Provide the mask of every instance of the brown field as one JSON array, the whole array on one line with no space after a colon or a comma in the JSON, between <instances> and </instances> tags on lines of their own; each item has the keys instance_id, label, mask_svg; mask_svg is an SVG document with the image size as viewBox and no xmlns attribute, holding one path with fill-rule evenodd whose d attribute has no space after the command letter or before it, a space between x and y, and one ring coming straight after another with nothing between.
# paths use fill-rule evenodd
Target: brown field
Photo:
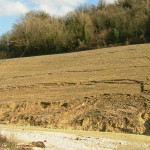
<instances>
[{"instance_id":1,"label":"brown field","mask_svg":"<svg viewBox=\"0 0 150 150\"><path fill-rule=\"evenodd\" d=\"M94 131L121 132L126 133L145 134L150 135L150 44L145 44L143 45L139 45L116 47L64 54L12 59L0 60L0 124L12 124L36 126L61 129L72 129ZM141 84L144 83L144 91L141 93Z\"/></svg>"}]
</instances>

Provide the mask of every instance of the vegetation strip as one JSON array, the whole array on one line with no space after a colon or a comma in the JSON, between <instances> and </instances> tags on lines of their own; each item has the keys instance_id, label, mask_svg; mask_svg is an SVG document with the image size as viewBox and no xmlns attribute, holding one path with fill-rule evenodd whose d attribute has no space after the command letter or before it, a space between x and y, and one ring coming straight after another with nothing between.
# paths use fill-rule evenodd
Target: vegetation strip
<instances>
[{"instance_id":1,"label":"vegetation strip","mask_svg":"<svg viewBox=\"0 0 150 150\"><path fill-rule=\"evenodd\" d=\"M90 5L85 5L79 6L74 12L70 12L66 15L62 17L54 17L44 12L40 11L31 11L22 16L18 19L19 21L15 23L12 30L5 34L1 36L0 41L0 58L20 57L25 56L30 56L48 54L70 52L91 49L110 46L123 45L145 43L150 42L150 27L150 18L149 20L150 12L150 4L149 0L119 0L112 4L108 4L103 1L99 1L98 6ZM150 57L145 56L146 60L150 60Z\"/></svg>"}]
</instances>

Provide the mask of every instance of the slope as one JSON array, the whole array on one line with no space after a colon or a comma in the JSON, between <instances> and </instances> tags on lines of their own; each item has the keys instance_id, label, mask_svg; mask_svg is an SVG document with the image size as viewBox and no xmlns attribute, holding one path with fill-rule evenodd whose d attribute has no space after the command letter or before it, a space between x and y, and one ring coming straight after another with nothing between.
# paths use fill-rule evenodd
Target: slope
<instances>
[{"instance_id":1,"label":"slope","mask_svg":"<svg viewBox=\"0 0 150 150\"><path fill-rule=\"evenodd\" d=\"M73 129L104 131L119 132L145 134L150 134L150 86L150 44L145 44L141 45L137 45L116 47L73 53L54 55L23 58L0 60L0 123L12 124L39 126L50 128Z\"/></svg>"}]
</instances>

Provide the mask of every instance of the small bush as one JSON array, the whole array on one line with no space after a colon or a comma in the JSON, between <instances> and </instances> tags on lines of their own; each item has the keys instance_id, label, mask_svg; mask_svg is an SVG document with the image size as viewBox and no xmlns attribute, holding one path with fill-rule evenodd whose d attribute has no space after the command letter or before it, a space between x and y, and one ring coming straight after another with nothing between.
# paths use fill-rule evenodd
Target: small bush
<instances>
[{"instance_id":1,"label":"small bush","mask_svg":"<svg viewBox=\"0 0 150 150\"><path fill-rule=\"evenodd\" d=\"M16 144L12 142L10 142L4 137L0 135L0 149L3 148L8 149L6 148L10 149L14 149L16 146Z\"/></svg>"},{"instance_id":2,"label":"small bush","mask_svg":"<svg viewBox=\"0 0 150 150\"><path fill-rule=\"evenodd\" d=\"M112 31L114 42L117 43L119 42L119 31L115 28L113 28Z\"/></svg>"}]
</instances>

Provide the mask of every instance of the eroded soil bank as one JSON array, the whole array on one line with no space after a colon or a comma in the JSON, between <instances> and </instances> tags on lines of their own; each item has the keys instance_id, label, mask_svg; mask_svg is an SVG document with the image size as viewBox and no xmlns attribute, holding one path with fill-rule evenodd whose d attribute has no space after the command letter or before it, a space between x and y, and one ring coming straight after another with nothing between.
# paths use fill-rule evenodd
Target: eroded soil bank
<instances>
[{"instance_id":1,"label":"eroded soil bank","mask_svg":"<svg viewBox=\"0 0 150 150\"><path fill-rule=\"evenodd\" d=\"M22 125L37 126L49 128L54 129L72 129L79 130L96 131L111 132L130 133L139 134L150 135L150 100L144 96L140 95L122 94L102 94L98 96L85 97L82 99L77 99L73 101L60 101L50 102L46 101L36 102L20 102L4 104L0 104L0 122L3 124L13 124Z\"/></svg>"}]
</instances>

